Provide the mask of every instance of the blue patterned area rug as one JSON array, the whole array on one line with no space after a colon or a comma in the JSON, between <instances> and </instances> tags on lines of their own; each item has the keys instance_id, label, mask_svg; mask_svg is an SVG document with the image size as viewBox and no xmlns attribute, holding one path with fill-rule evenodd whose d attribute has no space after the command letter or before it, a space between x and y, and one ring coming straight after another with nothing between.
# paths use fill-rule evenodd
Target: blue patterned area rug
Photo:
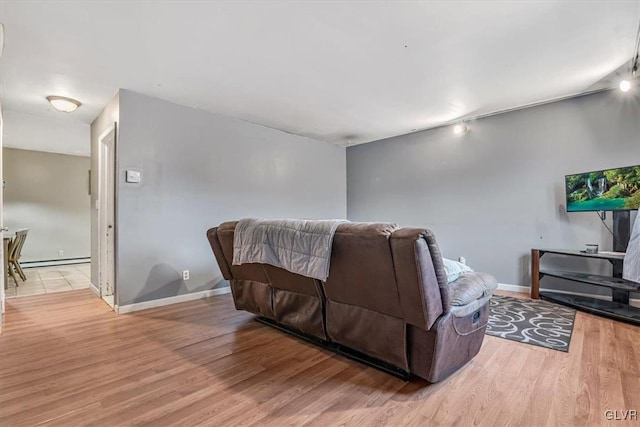
<instances>
[{"instance_id":1,"label":"blue patterned area rug","mask_svg":"<svg viewBox=\"0 0 640 427\"><path fill-rule=\"evenodd\" d=\"M573 329L576 310L541 300L521 299L511 297L494 295L490 301L490 311L486 334L511 340L561 351L568 352Z\"/></svg>"}]
</instances>

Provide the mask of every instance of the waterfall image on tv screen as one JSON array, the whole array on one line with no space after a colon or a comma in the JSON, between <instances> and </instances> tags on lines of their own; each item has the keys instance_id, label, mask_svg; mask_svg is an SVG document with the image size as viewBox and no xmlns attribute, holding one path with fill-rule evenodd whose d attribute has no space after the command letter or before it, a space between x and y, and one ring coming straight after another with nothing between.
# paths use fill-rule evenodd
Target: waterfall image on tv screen
<instances>
[{"instance_id":1,"label":"waterfall image on tv screen","mask_svg":"<svg viewBox=\"0 0 640 427\"><path fill-rule=\"evenodd\" d=\"M640 166L633 166L565 176L567 208L568 212L583 211L635 210L640 208Z\"/></svg>"}]
</instances>

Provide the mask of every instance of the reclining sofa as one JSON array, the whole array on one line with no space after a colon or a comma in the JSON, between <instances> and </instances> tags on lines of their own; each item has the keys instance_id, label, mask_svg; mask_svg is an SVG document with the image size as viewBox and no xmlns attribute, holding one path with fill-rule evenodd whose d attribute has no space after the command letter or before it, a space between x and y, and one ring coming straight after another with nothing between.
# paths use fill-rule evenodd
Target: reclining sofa
<instances>
[{"instance_id":1,"label":"reclining sofa","mask_svg":"<svg viewBox=\"0 0 640 427\"><path fill-rule=\"evenodd\" d=\"M448 285L441 255L433 233L426 229L402 228L386 223L344 223L339 225L334 236L328 278L324 282L287 271L270 265L257 263L232 265L235 222L226 222L207 231L209 242L224 278L230 282L235 307L255 314L291 331L297 331L321 344L351 350L407 376L412 374L432 382L441 381L471 360L480 351L488 318L489 299L497 286L496 278L486 273L467 273Z\"/></svg>"}]
</instances>

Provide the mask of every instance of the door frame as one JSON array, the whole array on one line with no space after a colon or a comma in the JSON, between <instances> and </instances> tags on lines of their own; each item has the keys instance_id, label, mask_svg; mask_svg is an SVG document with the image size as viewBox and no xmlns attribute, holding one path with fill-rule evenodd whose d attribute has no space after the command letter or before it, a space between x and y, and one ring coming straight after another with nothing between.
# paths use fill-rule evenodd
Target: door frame
<instances>
[{"instance_id":1,"label":"door frame","mask_svg":"<svg viewBox=\"0 0 640 427\"><path fill-rule=\"evenodd\" d=\"M2 99L0 96L0 181L2 181L0 188L0 240L2 240L2 244L0 246L0 258L2 261L0 264L0 335L2 332L4 319L6 294L4 289L5 285L7 272L5 270L5 265L4 258L9 255L5 253L4 244L3 199L4 186L3 157L3 135L4 131L3 126L4 122L3 115L3 110ZM2 57L5 41L5 29L4 24L0 22L0 57Z\"/></svg>"},{"instance_id":2,"label":"door frame","mask_svg":"<svg viewBox=\"0 0 640 427\"><path fill-rule=\"evenodd\" d=\"M97 262L98 282L97 286L100 298L104 298L103 291L103 279L104 275L110 274L112 279L114 302L114 309L115 309L117 298L117 282L116 278L117 266L116 256L117 238L117 211L116 207L117 191L117 123L112 124L98 138L98 155L97 194L96 203L98 218L98 247ZM108 224L105 218L107 209L113 209L112 247L108 248L108 240L105 239ZM105 193L105 180L108 180L107 173L112 174L111 180L113 184L113 198L109 199ZM105 165L106 148L111 147L111 153L113 157L113 164L111 168ZM112 271L106 271L107 267L107 253L110 248L113 255Z\"/></svg>"},{"instance_id":3,"label":"door frame","mask_svg":"<svg viewBox=\"0 0 640 427\"><path fill-rule=\"evenodd\" d=\"M0 100L0 181L3 181L0 184L0 240L2 240L2 245L0 245L0 258L2 261L0 264L0 333L2 333L4 320L6 292L4 290L7 273L5 270L5 265L4 258L9 255L4 252L4 241L3 202L4 183L3 158L3 131L4 133L3 124L3 109L1 99ZM3 32L3 26L0 22L0 32ZM0 54L3 47L0 45Z\"/></svg>"}]
</instances>

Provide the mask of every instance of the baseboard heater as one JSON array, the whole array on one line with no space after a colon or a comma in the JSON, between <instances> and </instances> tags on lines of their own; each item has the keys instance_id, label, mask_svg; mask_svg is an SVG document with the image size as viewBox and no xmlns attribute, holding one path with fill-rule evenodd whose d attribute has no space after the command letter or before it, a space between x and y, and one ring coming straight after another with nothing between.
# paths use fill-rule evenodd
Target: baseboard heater
<instances>
[{"instance_id":1,"label":"baseboard heater","mask_svg":"<svg viewBox=\"0 0 640 427\"><path fill-rule=\"evenodd\" d=\"M327 349L346 357L382 371L399 378L405 381L409 381L410 377L410 373L390 364L334 342L325 341L312 336L308 335L264 317L257 317L256 321L269 326L296 337L309 342L322 348Z\"/></svg>"},{"instance_id":2,"label":"baseboard heater","mask_svg":"<svg viewBox=\"0 0 640 427\"><path fill-rule=\"evenodd\" d=\"M43 267L63 265L67 265L87 263L91 261L91 257L83 257L81 258L71 258L55 260L32 261L20 262L21 268L28 268Z\"/></svg>"}]
</instances>

